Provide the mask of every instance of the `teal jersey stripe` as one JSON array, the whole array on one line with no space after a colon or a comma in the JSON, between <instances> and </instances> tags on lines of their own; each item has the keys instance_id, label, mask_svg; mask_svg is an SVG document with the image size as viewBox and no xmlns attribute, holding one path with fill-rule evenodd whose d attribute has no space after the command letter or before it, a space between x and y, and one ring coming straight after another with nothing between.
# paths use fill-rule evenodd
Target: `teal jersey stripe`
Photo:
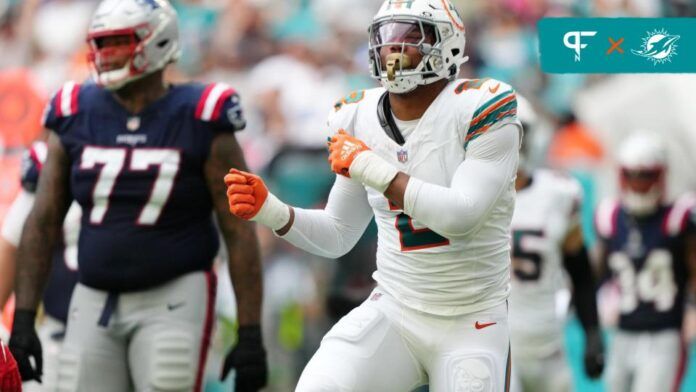
<instances>
[{"instance_id":1,"label":"teal jersey stripe","mask_svg":"<svg viewBox=\"0 0 696 392\"><path fill-rule=\"evenodd\" d=\"M473 114L472 119L474 119L491 107L497 102L509 97L511 95L515 93L511 90L508 90L492 98L478 108Z\"/></svg>"},{"instance_id":2,"label":"teal jersey stripe","mask_svg":"<svg viewBox=\"0 0 696 392\"><path fill-rule=\"evenodd\" d=\"M474 136L484 130L491 125L505 118L511 117L515 115L516 113L517 104L516 100L513 100L500 107L495 110L493 110L471 127L469 129L467 133L467 138L475 137Z\"/></svg>"}]
</instances>

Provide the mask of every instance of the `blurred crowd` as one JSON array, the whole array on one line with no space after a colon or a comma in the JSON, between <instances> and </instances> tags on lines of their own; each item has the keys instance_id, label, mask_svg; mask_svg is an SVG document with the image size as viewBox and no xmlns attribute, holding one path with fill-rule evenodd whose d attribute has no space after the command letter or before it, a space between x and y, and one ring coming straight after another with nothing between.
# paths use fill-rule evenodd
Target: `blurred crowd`
<instances>
[{"instance_id":1,"label":"blurred crowd","mask_svg":"<svg viewBox=\"0 0 696 392\"><path fill-rule=\"evenodd\" d=\"M287 203L302 207L318 206L325 200L334 177L325 163L325 121L335 102L352 91L378 86L367 74L367 28L381 0L173 0L179 14L183 57L169 72L170 81L222 81L239 91L249 126L239 136L250 169L264 173L274 193ZM612 76L543 74L538 67L536 21L545 16L636 16L640 17L693 16L696 12L696 0L453 0L466 22L468 62L462 70L463 78L491 77L505 81L530 100L546 126L533 140L537 162L571 171L584 185L587 203L584 211L586 238L592 242L591 211L595 203L615 189L615 177L611 169L614 147L628 131L645 126L667 135L672 166L669 188L672 196L696 188L696 158L688 152L696 146L696 129L687 106L696 81L695 76ZM65 80L82 80L91 77L86 59L85 34L97 0L0 0L0 221L19 186L19 158L23 149L34 139L42 137L40 119L45 101ZM290 390L327 328L368 294L373 285L370 275L374 267L375 232L369 230L355 250L336 263L309 256L277 240L271 233L260 229L265 267L265 325L271 365L271 390ZM219 324L223 332L234 324L234 305L226 295L220 295ZM233 334L220 333L215 345L229 345ZM211 369L220 364L212 360Z\"/></svg>"}]
</instances>

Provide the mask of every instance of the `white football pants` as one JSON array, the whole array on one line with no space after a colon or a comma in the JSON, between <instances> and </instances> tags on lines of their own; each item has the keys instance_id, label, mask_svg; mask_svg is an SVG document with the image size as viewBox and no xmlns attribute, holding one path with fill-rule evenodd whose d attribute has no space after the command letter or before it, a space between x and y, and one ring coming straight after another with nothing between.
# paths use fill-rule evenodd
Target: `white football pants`
<instances>
[{"instance_id":1,"label":"white football pants","mask_svg":"<svg viewBox=\"0 0 696 392\"><path fill-rule=\"evenodd\" d=\"M511 386L511 392L568 392L572 390L572 375L564 351L559 351L547 357L538 358L530 357L516 356L513 346L513 360Z\"/></svg>"},{"instance_id":2,"label":"white football pants","mask_svg":"<svg viewBox=\"0 0 696 392\"><path fill-rule=\"evenodd\" d=\"M507 307L505 303L484 311L460 316L443 317L416 311L406 307L378 287L372 293L368 299L340 320L324 337L320 347L302 373L296 391L301 392L408 392L423 384L429 384L431 392L455 391L460 392L507 392L509 387L510 365L509 337L507 319Z\"/></svg>"},{"instance_id":3,"label":"white football pants","mask_svg":"<svg viewBox=\"0 0 696 392\"><path fill-rule=\"evenodd\" d=\"M684 373L686 351L679 330L667 330L656 332L638 332L616 331L609 353L609 359L607 371L607 390L611 392L638 392L677 391Z\"/></svg>"},{"instance_id":4,"label":"white football pants","mask_svg":"<svg viewBox=\"0 0 696 392\"><path fill-rule=\"evenodd\" d=\"M58 392L126 392L134 390L138 392L198 392L202 390L202 378L213 319L213 307L215 300L215 279L212 273L193 272L174 279L162 285L145 290L120 294L111 314L105 318L108 293L78 284L72 296L65 340L59 357L58 380L54 390Z\"/></svg>"}]
</instances>

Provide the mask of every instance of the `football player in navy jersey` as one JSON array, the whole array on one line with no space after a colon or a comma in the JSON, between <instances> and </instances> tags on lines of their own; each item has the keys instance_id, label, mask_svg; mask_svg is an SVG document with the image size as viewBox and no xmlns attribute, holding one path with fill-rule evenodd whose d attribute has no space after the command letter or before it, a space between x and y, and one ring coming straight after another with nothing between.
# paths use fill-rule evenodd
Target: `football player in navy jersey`
<instances>
[{"instance_id":1,"label":"football player in navy jersey","mask_svg":"<svg viewBox=\"0 0 696 392\"><path fill-rule=\"evenodd\" d=\"M230 257L229 269L237 295L239 328L237 344L225 359L223 376L236 367L236 391L256 391L266 384L267 368L260 330L261 278L258 245L253 226L228 214L223 179L229 166L246 166L234 132L245 128L239 98L233 89L223 84L200 85L194 84L166 85L162 70L179 56L177 14L165 0L103 0L97 8L89 30L88 41L97 84L81 85L69 81L53 97L45 113L44 126L50 130L47 160L39 181L35 205L27 220L19 246L16 286L16 310L10 345L24 379L42 379L41 345L34 328L35 313L51 267L49 260L72 196L83 210L78 246L79 280L72 297L65 340L59 363L57 386L66 391L200 391L212 323L215 288L211 267L219 246L213 211Z\"/></svg>"},{"instance_id":2,"label":"football player in navy jersey","mask_svg":"<svg viewBox=\"0 0 696 392\"><path fill-rule=\"evenodd\" d=\"M619 200L604 200L596 211L596 222L605 274L616 280L620 291L619 316L618 328L610 349L607 371L607 383L609 391L625 391L638 392L678 390L683 375L686 352L681 334L687 292L694 290L693 284L688 284L696 272L693 235L689 229L689 218L696 202L693 196L682 197L672 204L664 203L666 172L666 153L661 139L656 135L642 131L631 135L620 148L619 155L621 193Z\"/></svg>"},{"instance_id":3,"label":"football player in navy jersey","mask_svg":"<svg viewBox=\"0 0 696 392\"><path fill-rule=\"evenodd\" d=\"M43 297L44 314L37 332L42 342L43 370L43 382L47 385L55 385L57 376L57 363L64 336L71 295L78 278L77 267L77 241L81 211L79 205L73 201L63 224L62 234L56 243L56 247L52 253L52 267ZM0 263L8 270L14 271L16 267L16 251L26 219L34 203L36 187L41 169L45 162L47 149L45 142L34 142L24 155L22 162L21 190L14 200L3 222L0 240L9 245L0 254ZM0 307L4 305L13 289L14 283L14 272L12 278L0 280ZM39 384L31 383L24 386L27 391L43 390Z\"/></svg>"}]
</instances>

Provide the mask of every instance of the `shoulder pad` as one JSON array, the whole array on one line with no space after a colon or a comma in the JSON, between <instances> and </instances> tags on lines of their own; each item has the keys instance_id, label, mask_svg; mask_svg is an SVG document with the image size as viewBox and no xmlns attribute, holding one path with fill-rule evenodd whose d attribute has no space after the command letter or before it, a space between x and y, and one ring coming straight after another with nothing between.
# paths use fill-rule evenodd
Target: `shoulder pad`
<instances>
[{"instance_id":1,"label":"shoulder pad","mask_svg":"<svg viewBox=\"0 0 696 392\"><path fill-rule=\"evenodd\" d=\"M598 206L595 213L595 223L597 232L599 236L605 239L610 238L615 233L616 229L617 218L620 207L619 200L613 199L602 200Z\"/></svg>"},{"instance_id":2,"label":"shoulder pad","mask_svg":"<svg viewBox=\"0 0 696 392\"><path fill-rule=\"evenodd\" d=\"M365 90L358 91L354 91L345 96L338 100L334 105L334 111L339 111L344 105L355 104L363 100L365 96Z\"/></svg>"},{"instance_id":3,"label":"shoulder pad","mask_svg":"<svg viewBox=\"0 0 696 392\"><path fill-rule=\"evenodd\" d=\"M33 193L35 191L38 184L38 179L43 165L46 159L47 153L47 147L45 142L39 141L33 143L31 147L27 150L25 152L22 159L21 168L21 183L23 188L28 191Z\"/></svg>"},{"instance_id":4,"label":"shoulder pad","mask_svg":"<svg viewBox=\"0 0 696 392\"><path fill-rule=\"evenodd\" d=\"M692 193L689 193L677 199L677 200L671 207L665 217L663 225L664 231L668 236L676 236L683 233L687 227L689 218L694 212L696 208L696 194Z\"/></svg>"},{"instance_id":5,"label":"shoulder pad","mask_svg":"<svg viewBox=\"0 0 696 392\"><path fill-rule=\"evenodd\" d=\"M464 80L457 85L454 90L455 94L474 94L478 96L478 102L469 120L467 133L465 143L467 143L483 134L495 125L510 122L517 122L517 103L516 94L510 85L496 80L487 78L483 79Z\"/></svg>"},{"instance_id":6,"label":"shoulder pad","mask_svg":"<svg viewBox=\"0 0 696 392\"><path fill-rule=\"evenodd\" d=\"M54 129L61 119L76 115L79 111L79 96L81 85L73 81L69 81L64 84L61 89L58 90L48 102L43 114L42 124L45 128Z\"/></svg>"},{"instance_id":7,"label":"shoulder pad","mask_svg":"<svg viewBox=\"0 0 696 392\"><path fill-rule=\"evenodd\" d=\"M355 122L356 114L360 105L367 97L371 97L373 94L378 93L380 88L373 89L354 91L336 101L329 113L327 122L328 128L328 135L331 135L342 129L352 134L354 133L353 127Z\"/></svg>"},{"instance_id":8,"label":"shoulder pad","mask_svg":"<svg viewBox=\"0 0 696 392\"><path fill-rule=\"evenodd\" d=\"M55 94L51 102L51 103L54 108L56 117L68 117L76 114L79 109L78 102L78 98L81 85L76 83L73 81L67 81Z\"/></svg>"},{"instance_id":9,"label":"shoulder pad","mask_svg":"<svg viewBox=\"0 0 696 392\"><path fill-rule=\"evenodd\" d=\"M583 192L582 186L578 180L569 174L561 171L556 170L552 170L550 173L557 189L560 192L567 197L578 200L582 200Z\"/></svg>"},{"instance_id":10,"label":"shoulder pad","mask_svg":"<svg viewBox=\"0 0 696 392\"><path fill-rule=\"evenodd\" d=\"M235 89L224 83L211 83L205 87L201 95L198 99L195 112L195 118L207 122L214 122L220 120L223 113L232 106L239 106L240 104L238 95Z\"/></svg>"}]
</instances>

